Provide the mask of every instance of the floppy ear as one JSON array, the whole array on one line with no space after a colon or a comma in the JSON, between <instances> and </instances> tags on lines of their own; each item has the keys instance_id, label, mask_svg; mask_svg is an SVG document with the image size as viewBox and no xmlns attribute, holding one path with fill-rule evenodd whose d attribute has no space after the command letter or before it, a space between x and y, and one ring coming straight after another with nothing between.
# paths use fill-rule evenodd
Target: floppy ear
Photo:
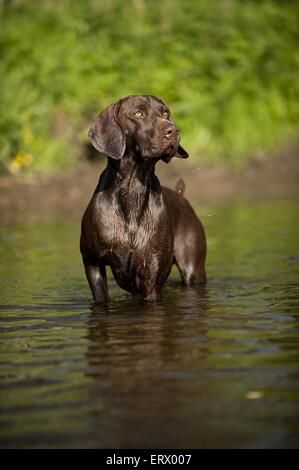
<instances>
[{"instance_id":1,"label":"floppy ear","mask_svg":"<svg viewBox=\"0 0 299 470\"><path fill-rule=\"evenodd\" d=\"M88 134L91 143L99 152L115 159L121 159L124 154L126 145L125 136L119 124L118 124L116 116L119 109L120 103L116 103L111 105L102 112L99 115L91 127Z\"/></svg>"},{"instance_id":2,"label":"floppy ear","mask_svg":"<svg viewBox=\"0 0 299 470\"><path fill-rule=\"evenodd\" d=\"M179 158L184 158L184 159L189 157L189 154L185 151L181 145L179 145L177 150L174 156L175 156ZM172 159L174 157L169 156L165 156L161 158L165 163L169 163Z\"/></svg>"},{"instance_id":3,"label":"floppy ear","mask_svg":"<svg viewBox=\"0 0 299 470\"><path fill-rule=\"evenodd\" d=\"M189 157L189 155L180 144L178 147L177 153L176 151L176 156L180 158L184 158L184 159Z\"/></svg>"}]
</instances>

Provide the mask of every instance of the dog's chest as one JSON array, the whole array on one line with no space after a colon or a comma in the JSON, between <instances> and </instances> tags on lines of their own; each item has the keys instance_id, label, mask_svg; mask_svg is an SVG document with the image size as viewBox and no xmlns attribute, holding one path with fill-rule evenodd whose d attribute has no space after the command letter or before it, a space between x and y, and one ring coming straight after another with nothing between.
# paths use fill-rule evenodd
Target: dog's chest
<instances>
[{"instance_id":1,"label":"dog's chest","mask_svg":"<svg viewBox=\"0 0 299 470\"><path fill-rule=\"evenodd\" d=\"M148 217L143 217L142 221L138 220L134 217L128 218L126 221L121 215L116 212L114 216L110 217L108 221L102 221L101 233L102 243L104 243L106 250L116 253L141 251L145 250L152 245L154 239L158 232L158 223L152 222L151 224Z\"/></svg>"}]
</instances>

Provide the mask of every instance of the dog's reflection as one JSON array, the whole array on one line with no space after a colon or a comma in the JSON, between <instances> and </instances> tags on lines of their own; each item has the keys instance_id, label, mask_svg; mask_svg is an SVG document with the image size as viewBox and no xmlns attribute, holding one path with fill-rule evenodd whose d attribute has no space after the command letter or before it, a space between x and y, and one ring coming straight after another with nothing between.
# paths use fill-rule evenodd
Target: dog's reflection
<instances>
[{"instance_id":1,"label":"dog's reflection","mask_svg":"<svg viewBox=\"0 0 299 470\"><path fill-rule=\"evenodd\" d=\"M181 402L182 396L188 396L188 384L196 367L196 360L200 369L200 363L209 352L207 347L205 319L209 306L207 287L193 288L179 288L171 283L165 289L163 301L156 303L143 303L135 297L111 302L110 306L94 307L89 319L89 325L86 374L91 380L89 389L91 402L101 403L102 412L92 417L98 433L100 425L103 432L102 438L106 445L134 446L155 445L157 429L163 428L163 422L159 427L158 422L169 419L169 424L175 416L180 415L180 410L185 404ZM182 380L182 376L189 368L190 363L190 376L186 375L186 380ZM163 445L162 435L159 439Z\"/></svg>"}]
</instances>

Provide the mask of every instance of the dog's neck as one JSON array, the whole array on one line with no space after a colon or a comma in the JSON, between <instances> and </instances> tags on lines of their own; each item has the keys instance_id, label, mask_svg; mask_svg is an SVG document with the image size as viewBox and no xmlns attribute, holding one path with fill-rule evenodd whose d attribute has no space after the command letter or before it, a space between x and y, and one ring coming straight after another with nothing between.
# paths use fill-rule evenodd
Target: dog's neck
<instances>
[{"instance_id":1,"label":"dog's neck","mask_svg":"<svg viewBox=\"0 0 299 470\"><path fill-rule=\"evenodd\" d=\"M126 219L133 217L140 219L148 207L151 195L156 204L160 204L161 198L161 187L158 179L155 173L155 165L159 159L149 158L145 159L136 153L132 154L126 153L119 161L108 157L107 167L102 174L96 191L112 191L113 195L117 200L118 206ZM134 211L131 210L134 206Z\"/></svg>"},{"instance_id":2,"label":"dog's neck","mask_svg":"<svg viewBox=\"0 0 299 470\"><path fill-rule=\"evenodd\" d=\"M146 187L150 184L151 180L155 175L155 164L157 163L157 159L150 158L144 159L138 154L134 153L132 154L126 153L120 160L116 160L108 159L108 166L117 172L117 179L129 183L129 187L136 179L142 186Z\"/></svg>"}]
</instances>

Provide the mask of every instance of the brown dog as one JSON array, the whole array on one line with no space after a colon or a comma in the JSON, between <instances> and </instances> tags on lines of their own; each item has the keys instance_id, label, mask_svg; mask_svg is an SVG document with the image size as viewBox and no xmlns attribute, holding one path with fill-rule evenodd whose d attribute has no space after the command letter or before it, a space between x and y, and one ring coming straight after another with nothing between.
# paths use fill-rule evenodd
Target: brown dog
<instances>
[{"instance_id":1,"label":"brown dog","mask_svg":"<svg viewBox=\"0 0 299 470\"><path fill-rule=\"evenodd\" d=\"M87 277L95 302L109 301L105 266L110 266L116 281L120 287L131 293L141 293L145 300L156 300L171 270L173 263L177 265L184 283L188 285L205 283L206 279L205 271L206 243L204 230L188 201L183 198L184 183L179 183L176 191L161 186L155 174L155 165L160 160L168 162L174 157L187 158L189 154L179 145L180 135L167 107L161 99L151 96L129 96L110 106L99 115L89 132L90 141L97 150L108 157L107 167L101 175L96 189L83 217L80 247Z\"/></svg>"}]
</instances>

